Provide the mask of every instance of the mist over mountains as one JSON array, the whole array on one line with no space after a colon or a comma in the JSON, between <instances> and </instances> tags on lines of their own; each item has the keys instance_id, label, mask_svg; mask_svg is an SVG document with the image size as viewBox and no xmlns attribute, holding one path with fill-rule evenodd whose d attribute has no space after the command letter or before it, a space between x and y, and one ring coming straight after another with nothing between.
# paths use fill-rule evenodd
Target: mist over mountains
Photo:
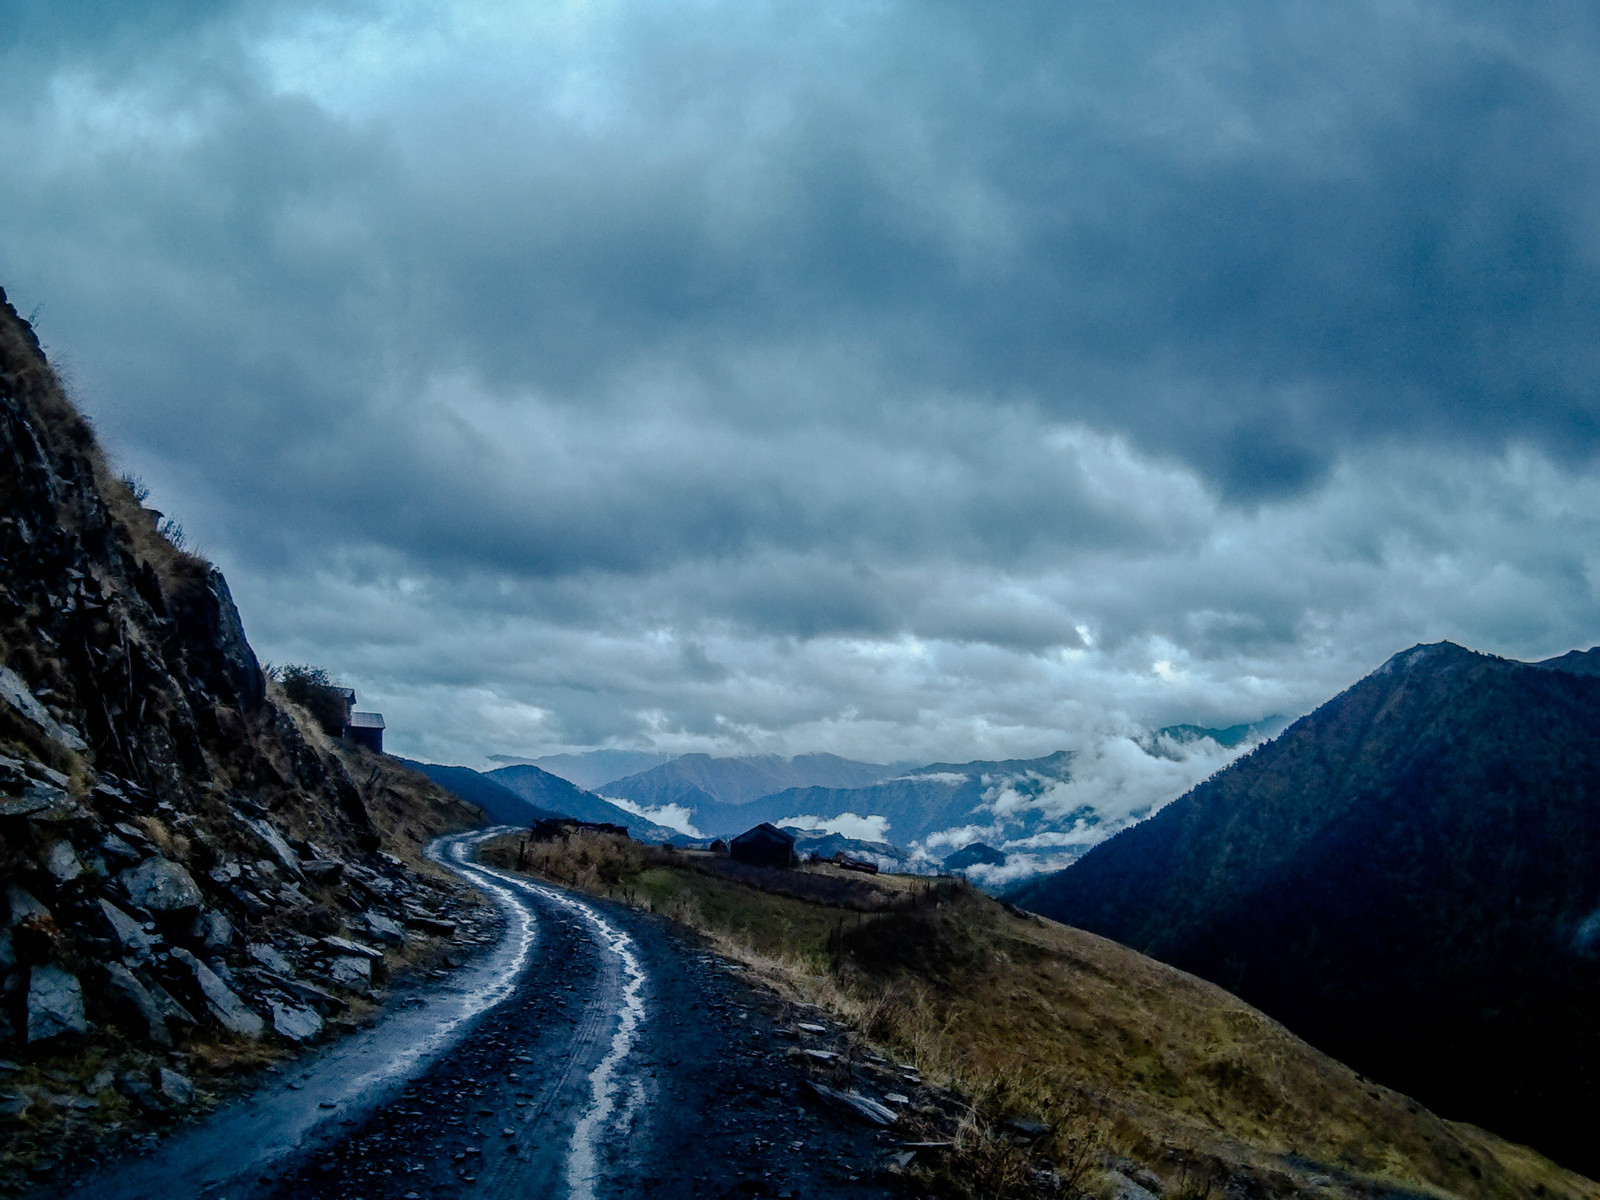
<instances>
[{"instance_id":1,"label":"mist over mountains","mask_svg":"<svg viewBox=\"0 0 1600 1200\"><path fill-rule=\"evenodd\" d=\"M1600 1041L1593 1018L1600 1000L1600 649L1529 665L1441 643L1409 649L1150 819L1099 846L1062 872L1015 889L1012 900L1046 916L1107 936L1221 985L1277 1018L1321 1049L1452 1117L1488 1126L1592 1175L1600 1166L1591 1122L1600 1081Z\"/></svg>"},{"instance_id":2,"label":"mist over mountains","mask_svg":"<svg viewBox=\"0 0 1600 1200\"><path fill-rule=\"evenodd\" d=\"M958 860L965 874L984 887L996 887L1065 866L1107 837L1150 814L1277 728L1278 718L1221 729L1182 724L1155 730L1119 730L1084 739L1080 748L1033 758L916 765L866 763L828 754L717 757L689 753L657 763L649 752L604 750L531 759L499 754L490 761L509 763L465 780L460 794L496 813L506 811L523 823L535 819L530 809L504 808L505 792L525 805L587 820L623 824L642 840L691 842L730 837L764 821L806 833L808 842L831 837L896 869L940 871L946 859L969 846L984 843L990 852ZM645 769L592 784L608 770L641 763ZM445 786L451 786L436 767L414 764Z\"/></svg>"}]
</instances>

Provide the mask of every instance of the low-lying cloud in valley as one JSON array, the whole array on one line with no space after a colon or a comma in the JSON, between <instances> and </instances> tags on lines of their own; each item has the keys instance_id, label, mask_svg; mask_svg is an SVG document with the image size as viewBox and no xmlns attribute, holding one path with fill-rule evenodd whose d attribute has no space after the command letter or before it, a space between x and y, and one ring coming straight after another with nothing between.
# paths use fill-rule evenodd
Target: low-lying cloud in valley
<instances>
[{"instance_id":1,"label":"low-lying cloud in valley","mask_svg":"<svg viewBox=\"0 0 1600 1200\"><path fill-rule=\"evenodd\" d=\"M1209 736L1181 739L1164 732L1145 733L1124 730L1102 733L1073 754L1063 778L1033 774L986 777L981 807L990 820L937 831L916 841L912 849L932 861L978 841L1006 854L1004 864L979 863L964 869L967 876L989 887L999 887L1034 874L1066 866L1101 841L1154 812L1259 743L1258 737L1225 747Z\"/></svg>"}]
</instances>

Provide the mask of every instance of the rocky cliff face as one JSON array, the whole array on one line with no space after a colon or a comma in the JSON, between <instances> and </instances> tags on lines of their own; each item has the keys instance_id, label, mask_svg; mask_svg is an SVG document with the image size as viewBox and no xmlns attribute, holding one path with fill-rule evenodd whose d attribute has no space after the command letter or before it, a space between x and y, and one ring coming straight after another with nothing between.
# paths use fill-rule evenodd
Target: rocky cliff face
<instances>
[{"instance_id":1,"label":"rocky cliff face","mask_svg":"<svg viewBox=\"0 0 1600 1200\"><path fill-rule=\"evenodd\" d=\"M421 944L450 932L457 904L447 885L425 879L382 845L407 852L429 834L471 822L475 814L389 761L328 742L276 695L251 650L225 580L215 568L171 544L125 482L111 473L88 425L64 396L31 330L0 293L0 892L0 1118L19 1123L12 1146L102 1110L114 1117L163 1112L192 1102L196 1058L216 1062L219 1045L247 1055L314 1039L345 1012L369 1002L391 959L415 958Z\"/></svg>"}]
</instances>

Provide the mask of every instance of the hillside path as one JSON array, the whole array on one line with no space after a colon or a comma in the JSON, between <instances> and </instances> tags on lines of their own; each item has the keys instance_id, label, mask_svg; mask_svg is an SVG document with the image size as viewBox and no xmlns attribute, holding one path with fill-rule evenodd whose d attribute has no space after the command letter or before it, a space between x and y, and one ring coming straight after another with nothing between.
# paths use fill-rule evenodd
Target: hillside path
<instances>
[{"instance_id":1,"label":"hillside path","mask_svg":"<svg viewBox=\"0 0 1600 1200\"><path fill-rule=\"evenodd\" d=\"M781 1001L743 981L735 969L672 934L659 919L471 862L471 851L493 831L440 838L430 853L492 898L502 917L498 944L444 982L406 997L373 1026L297 1063L140 1158L125 1157L69 1194L102 1200L193 1197L239 1200L306 1200L310 1198L561 1197L885 1196L897 1194L877 1177L892 1135L846 1121L805 1101L781 1031L794 1023Z\"/></svg>"}]
</instances>

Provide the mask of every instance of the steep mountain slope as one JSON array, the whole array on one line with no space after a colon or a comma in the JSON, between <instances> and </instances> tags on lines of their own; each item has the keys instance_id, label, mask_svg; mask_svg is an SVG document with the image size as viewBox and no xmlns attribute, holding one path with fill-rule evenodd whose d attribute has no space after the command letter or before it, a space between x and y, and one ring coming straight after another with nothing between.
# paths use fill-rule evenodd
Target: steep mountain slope
<instances>
[{"instance_id":1,"label":"steep mountain slope","mask_svg":"<svg viewBox=\"0 0 1600 1200\"><path fill-rule=\"evenodd\" d=\"M469 768L426 763L400 758L400 762L407 768L431 780L440 787L481 810L489 821L497 824L528 825L535 821L568 815L537 806L504 786Z\"/></svg>"},{"instance_id":2,"label":"steep mountain slope","mask_svg":"<svg viewBox=\"0 0 1600 1200\"><path fill-rule=\"evenodd\" d=\"M506 789L535 807L585 821L626 825L632 836L644 841L663 842L682 837L676 830L657 824L578 787L567 780L527 764L496 769L484 774L485 779Z\"/></svg>"},{"instance_id":3,"label":"steep mountain slope","mask_svg":"<svg viewBox=\"0 0 1600 1200\"><path fill-rule=\"evenodd\" d=\"M0 939L0 1117L7 1125L0 1189L30 1153L76 1153L94 1133L181 1109L207 1081L202 1068L258 1061L284 1044L313 1040L371 991L373 960L345 964L318 939L341 931L390 944L377 958L414 953L425 937L402 927L448 902L413 869L429 836L476 821L479 814L382 758L332 744L264 678L221 573L161 536L156 518L109 469L89 426L66 399L31 330L0 293L0 891L5 894Z\"/></svg>"},{"instance_id":4,"label":"steep mountain slope","mask_svg":"<svg viewBox=\"0 0 1600 1200\"><path fill-rule=\"evenodd\" d=\"M798 755L790 759L769 755L714 758L705 754L687 754L652 769L604 784L599 789L604 795L628 799L647 807L675 804L690 806L685 797L693 797L696 803L704 803L703 797L724 805L740 805L763 796L794 787L852 788L864 786L893 774L893 768L849 760L829 754Z\"/></svg>"},{"instance_id":5,"label":"steep mountain slope","mask_svg":"<svg viewBox=\"0 0 1600 1200\"><path fill-rule=\"evenodd\" d=\"M1022 887L1011 898L1037 912L1104 935L1219 983L1282 1021L1325 1051L1459 1119L1474 1121L1592 1174L1600 1165L1591 1119L1600 1084L1600 964L1595 955L1600 909L1600 679L1547 665L1513 663L1445 643L1409 650L1147 821L1106 842L1057 875Z\"/></svg>"}]
</instances>

